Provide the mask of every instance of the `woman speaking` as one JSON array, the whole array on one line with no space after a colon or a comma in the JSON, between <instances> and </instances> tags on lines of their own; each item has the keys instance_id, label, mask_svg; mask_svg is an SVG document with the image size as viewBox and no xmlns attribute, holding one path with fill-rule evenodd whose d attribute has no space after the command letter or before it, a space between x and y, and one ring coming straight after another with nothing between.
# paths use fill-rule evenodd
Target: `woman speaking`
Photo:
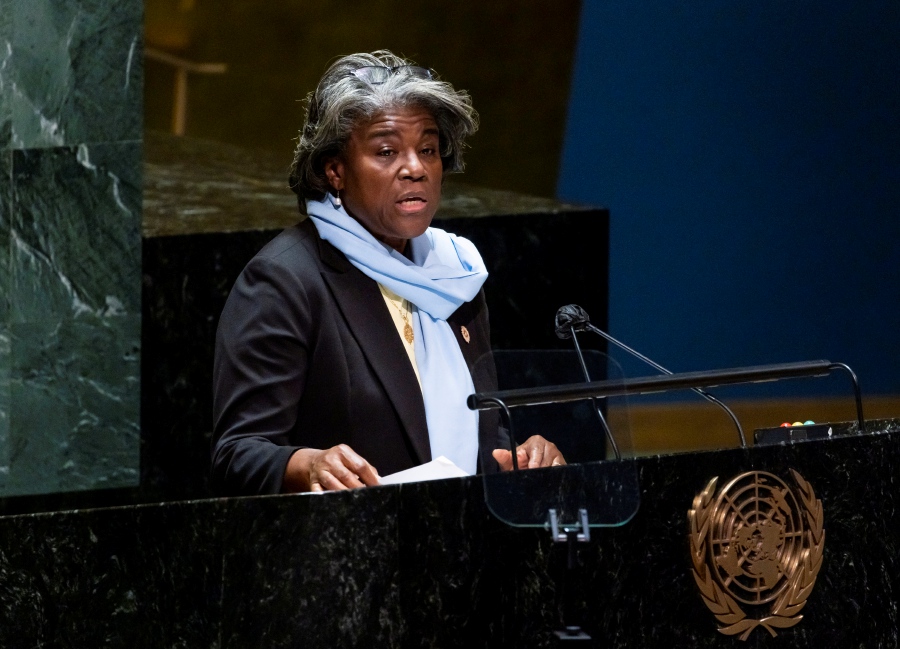
<instances>
[{"instance_id":1,"label":"woman speaking","mask_svg":"<svg viewBox=\"0 0 900 649\"><path fill-rule=\"evenodd\" d=\"M512 458L495 416L481 416L465 407L468 394L494 388L491 366L476 361L490 351L488 321L482 286L488 275L478 251L469 241L429 226L439 206L443 177L462 170L465 138L475 132L478 120L468 95L439 79L435 73L384 51L342 57L331 65L310 97L289 180L306 219L273 239L251 260L238 279L226 303L217 332L214 381L213 487L225 496L344 489L378 484L380 476L409 468L443 455L469 473L512 468ZM516 460L521 469L565 463L557 448L539 436L519 446Z\"/></svg>"}]
</instances>

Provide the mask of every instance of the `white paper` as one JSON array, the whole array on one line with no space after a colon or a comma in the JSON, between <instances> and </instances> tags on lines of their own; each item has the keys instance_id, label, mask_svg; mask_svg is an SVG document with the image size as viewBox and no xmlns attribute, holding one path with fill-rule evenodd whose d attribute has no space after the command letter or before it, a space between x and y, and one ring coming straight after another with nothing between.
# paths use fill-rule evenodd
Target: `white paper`
<instances>
[{"instance_id":1,"label":"white paper","mask_svg":"<svg viewBox=\"0 0 900 649\"><path fill-rule=\"evenodd\" d=\"M399 484L469 476L466 472L443 455L428 463L389 475L380 478L380 484L384 485L391 484Z\"/></svg>"}]
</instances>

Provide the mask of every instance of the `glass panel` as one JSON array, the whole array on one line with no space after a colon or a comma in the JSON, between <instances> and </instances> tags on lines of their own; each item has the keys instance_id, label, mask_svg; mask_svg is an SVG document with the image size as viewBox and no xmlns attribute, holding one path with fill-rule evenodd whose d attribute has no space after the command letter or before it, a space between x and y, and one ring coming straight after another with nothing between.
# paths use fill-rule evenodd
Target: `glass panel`
<instances>
[{"instance_id":1,"label":"glass panel","mask_svg":"<svg viewBox=\"0 0 900 649\"><path fill-rule=\"evenodd\" d=\"M586 509L591 527L614 526L626 523L636 513L639 502L639 489L628 422L627 400L624 396L564 403L518 406L509 409L515 443L521 444L534 435L539 435L557 445L569 466L504 472L486 470L484 474L485 498L490 511L501 520L513 526L544 527L548 522L550 509L556 509L561 525L569 526L579 520L579 509ZM503 351L494 352L479 361L475 374L496 376L499 391L585 383L584 372L575 351ZM600 352L588 351L583 355L590 380L621 380L621 372L617 365ZM497 444L483 443L482 466L492 468L498 466L490 453ZM506 425L499 409L482 411L481 416L491 418L491 424Z\"/></svg>"}]
</instances>

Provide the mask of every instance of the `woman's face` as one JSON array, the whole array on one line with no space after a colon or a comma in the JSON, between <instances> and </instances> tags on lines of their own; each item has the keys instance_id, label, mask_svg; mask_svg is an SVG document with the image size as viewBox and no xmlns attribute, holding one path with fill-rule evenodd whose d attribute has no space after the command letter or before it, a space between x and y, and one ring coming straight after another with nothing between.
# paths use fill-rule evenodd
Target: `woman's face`
<instances>
[{"instance_id":1,"label":"woman's face","mask_svg":"<svg viewBox=\"0 0 900 649\"><path fill-rule=\"evenodd\" d=\"M437 124L429 111L414 107L399 107L379 114L369 121L357 125L352 132L344 156L332 159L326 165L325 171L331 185L337 190L348 213L358 221L377 239L403 253L409 239L423 234L430 224L439 206L442 176L442 164L439 152L439 134Z\"/></svg>"}]
</instances>

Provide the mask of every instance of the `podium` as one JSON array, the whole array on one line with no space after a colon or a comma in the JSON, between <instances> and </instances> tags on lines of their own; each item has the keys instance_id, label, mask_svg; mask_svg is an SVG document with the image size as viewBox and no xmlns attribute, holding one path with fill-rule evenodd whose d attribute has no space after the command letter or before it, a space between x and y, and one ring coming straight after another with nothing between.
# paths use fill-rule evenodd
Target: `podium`
<instances>
[{"instance_id":1,"label":"podium","mask_svg":"<svg viewBox=\"0 0 900 649\"><path fill-rule=\"evenodd\" d=\"M551 647L559 624L558 586L565 571L565 548L552 542L548 530L507 526L488 512L480 476L341 493L208 500L4 517L0 519L0 646L221 647ZM633 459L641 488L641 506L627 525L593 531L591 542L579 546L580 575L573 603L581 623L599 647L896 647L900 574L900 501L895 470L900 463L900 420L869 421L867 434L782 445ZM715 475L723 480L752 470L786 476L792 468L806 479L822 502L827 539L821 570L798 623L773 637L759 628L745 641L721 633L693 578L687 513L695 498ZM534 477L554 471L601 471L601 463L536 471Z\"/></svg>"}]
</instances>

